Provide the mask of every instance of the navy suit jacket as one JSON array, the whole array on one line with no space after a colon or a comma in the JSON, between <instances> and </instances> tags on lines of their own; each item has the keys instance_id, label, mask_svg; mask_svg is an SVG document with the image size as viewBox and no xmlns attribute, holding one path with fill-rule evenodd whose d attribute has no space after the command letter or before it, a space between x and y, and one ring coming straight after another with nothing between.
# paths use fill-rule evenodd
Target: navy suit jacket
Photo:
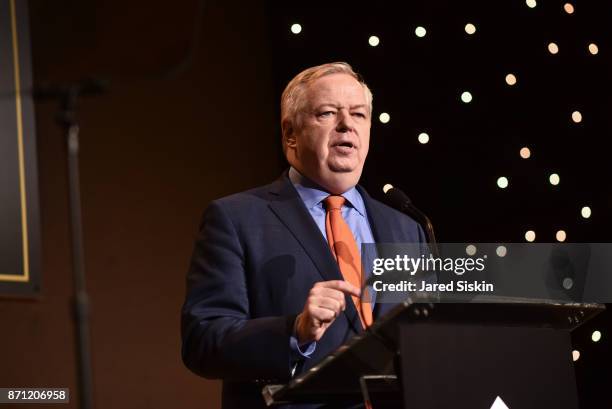
<instances>
[{"instance_id":1,"label":"navy suit jacket","mask_svg":"<svg viewBox=\"0 0 612 409\"><path fill-rule=\"evenodd\" d=\"M281 177L272 184L213 201L204 214L188 274L186 299L182 311L182 357L185 364L194 373L207 378L223 379L223 408L250 408L265 407L260 389L267 383L285 383L290 379L292 363L289 339L292 333L295 318L302 310L309 291L316 282L343 279L327 243L285 172ZM370 225L377 243L410 242L426 242L425 236L419 225L409 217L371 198L364 189L358 186L365 203ZM307 370L362 330L354 304L347 298L346 311L335 320L318 343L312 356L298 366L298 372ZM385 313L393 305L380 303L374 309L375 318Z\"/></svg>"}]
</instances>

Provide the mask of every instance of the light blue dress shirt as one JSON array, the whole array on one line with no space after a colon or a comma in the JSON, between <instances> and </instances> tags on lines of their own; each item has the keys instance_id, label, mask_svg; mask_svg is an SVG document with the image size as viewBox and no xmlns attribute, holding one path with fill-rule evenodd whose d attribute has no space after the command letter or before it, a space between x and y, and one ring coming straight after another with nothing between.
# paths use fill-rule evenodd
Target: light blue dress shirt
<instances>
[{"instance_id":1,"label":"light blue dress shirt","mask_svg":"<svg viewBox=\"0 0 612 409\"><path fill-rule=\"evenodd\" d=\"M365 205L362 197L357 189L354 187L342 194L346 201L342 209L342 215L353 233L360 253L362 243L374 243L374 238L368 220ZM289 178L295 187L306 207L316 223L323 236L327 240L325 224L326 211L323 204L323 200L331 195L296 171L292 166L289 171Z\"/></svg>"},{"instance_id":2,"label":"light blue dress shirt","mask_svg":"<svg viewBox=\"0 0 612 409\"><path fill-rule=\"evenodd\" d=\"M373 234L367 216L365 205L362 197L357 189L354 187L342 194L346 201L342 208L342 216L350 228L355 238L360 253L362 243L374 243ZM325 224L326 211L324 207L323 200L330 195L330 194L291 167L288 175L290 180L296 189L307 209L317 225L323 237L327 240ZM315 350L316 346L316 341L299 347L296 336L290 337L290 344L292 351L306 358L310 357Z\"/></svg>"}]
</instances>

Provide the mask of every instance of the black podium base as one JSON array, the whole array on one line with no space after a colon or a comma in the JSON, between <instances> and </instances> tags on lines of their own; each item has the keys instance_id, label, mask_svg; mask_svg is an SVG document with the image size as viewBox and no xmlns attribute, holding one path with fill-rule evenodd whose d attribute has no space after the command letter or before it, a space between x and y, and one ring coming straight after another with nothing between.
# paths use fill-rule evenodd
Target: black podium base
<instances>
[{"instance_id":1,"label":"black podium base","mask_svg":"<svg viewBox=\"0 0 612 409\"><path fill-rule=\"evenodd\" d=\"M574 373L572 366L570 332L544 328L505 327L474 325L440 325L420 323L400 326L400 350L402 374L401 381L404 396L405 408L418 409L450 408L455 407L481 409L500 408L539 408L578 409L578 403Z\"/></svg>"}]
</instances>

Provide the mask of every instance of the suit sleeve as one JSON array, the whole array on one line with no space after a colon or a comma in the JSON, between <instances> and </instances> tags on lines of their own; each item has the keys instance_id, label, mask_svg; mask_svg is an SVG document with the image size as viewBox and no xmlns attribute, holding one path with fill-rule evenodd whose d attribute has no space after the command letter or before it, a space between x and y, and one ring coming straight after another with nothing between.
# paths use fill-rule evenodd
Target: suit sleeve
<instances>
[{"instance_id":1,"label":"suit sleeve","mask_svg":"<svg viewBox=\"0 0 612 409\"><path fill-rule=\"evenodd\" d=\"M204 377L231 380L288 380L290 376L290 340L295 316L260 317L254 318L250 317L247 285L248 273L245 269L245 255L236 228L227 213L219 202L213 202L205 212L188 272L186 298L182 311L181 331L182 335L182 357L185 364L192 372Z\"/></svg>"}]
</instances>

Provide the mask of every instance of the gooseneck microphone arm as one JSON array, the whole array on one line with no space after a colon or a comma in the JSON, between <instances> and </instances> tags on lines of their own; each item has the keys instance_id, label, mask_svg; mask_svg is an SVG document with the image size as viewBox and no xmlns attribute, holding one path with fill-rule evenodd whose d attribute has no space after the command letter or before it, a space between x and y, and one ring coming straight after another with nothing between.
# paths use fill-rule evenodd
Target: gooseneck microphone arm
<instances>
[{"instance_id":1,"label":"gooseneck microphone arm","mask_svg":"<svg viewBox=\"0 0 612 409\"><path fill-rule=\"evenodd\" d=\"M424 229L431 253L435 258L439 257L439 252L435 236L433 225L428 217L414 205L408 196L403 191L387 183L383 188L387 202L393 207L415 219Z\"/></svg>"}]
</instances>

